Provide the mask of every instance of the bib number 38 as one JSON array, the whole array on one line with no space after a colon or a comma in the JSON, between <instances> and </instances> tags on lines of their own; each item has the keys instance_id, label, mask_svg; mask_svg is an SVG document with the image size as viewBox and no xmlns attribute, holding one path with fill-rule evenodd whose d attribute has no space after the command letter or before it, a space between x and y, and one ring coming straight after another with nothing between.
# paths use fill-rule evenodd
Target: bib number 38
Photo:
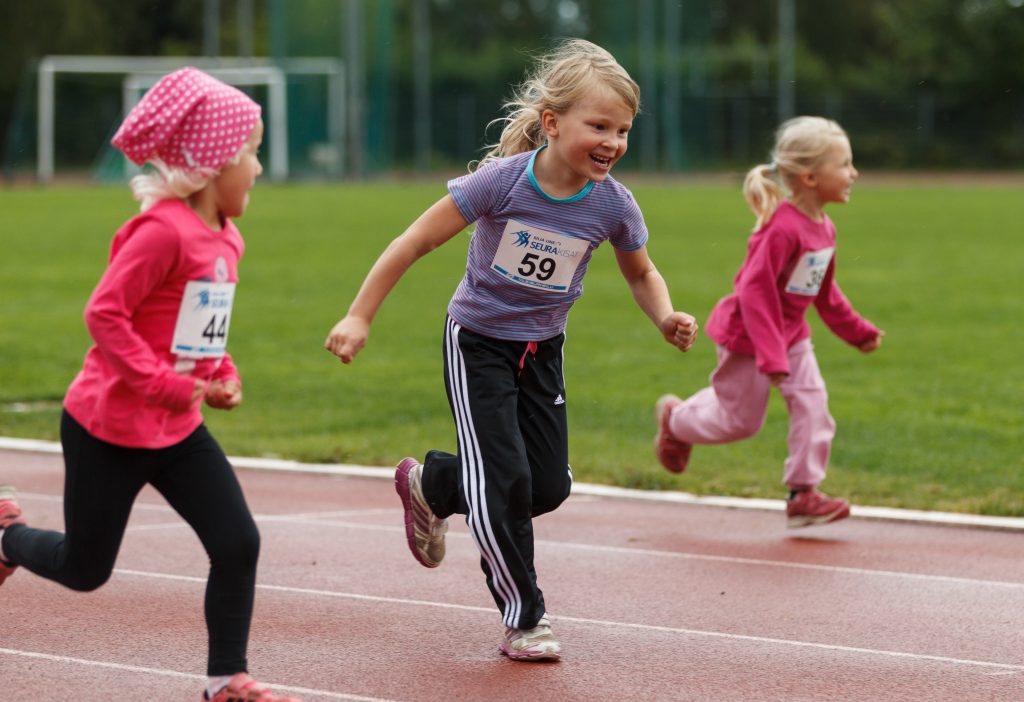
<instances>
[{"instance_id":1,"label":"bib number 38","mask_svg":"<svg viewBox=\"0 0 1024 702\"><path fill-rule=\"evenodd\" d=\"M786 286L786 292L806 296L816 296L819 292L834 252L834 246L817 251L804 252L795 265Z\"/></svg>"}]
</instances>

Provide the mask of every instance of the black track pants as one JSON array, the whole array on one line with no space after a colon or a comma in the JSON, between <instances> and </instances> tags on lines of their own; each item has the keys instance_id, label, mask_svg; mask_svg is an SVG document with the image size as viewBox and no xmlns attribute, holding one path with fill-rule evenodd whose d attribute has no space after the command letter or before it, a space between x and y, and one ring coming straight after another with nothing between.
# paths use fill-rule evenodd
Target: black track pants
<instances>
[{"instance_id":1,"label":"black track pants","mask_svg":"<svg viewBox=\"0 0 1024 702\"><path fill-rule=\"evenodd\" d=\"M546 610L534 567L533 517L556 509L569 495L572 479L569 467L565 391L562 370L563 335L540 342L504 341L485 337L464 329L448 318L444 342L445 383L458 434L458 456L435 450L426 455L423 482L424 494L437 517L463 514L481 554L486 581L506 625L524 629L533 627Z\"/></svg>"}]
</instances>

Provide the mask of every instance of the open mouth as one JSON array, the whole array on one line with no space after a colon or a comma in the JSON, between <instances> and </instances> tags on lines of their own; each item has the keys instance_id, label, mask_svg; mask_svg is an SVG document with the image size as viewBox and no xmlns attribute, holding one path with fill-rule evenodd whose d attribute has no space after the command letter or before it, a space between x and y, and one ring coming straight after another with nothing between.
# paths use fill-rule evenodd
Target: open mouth
<instances>
[{"instance_id":1,"label":"open mouth","mask_svg":"<svg viewBox=\"0 0 1024 702\"><path fill-rule=\"evenodd\" d=\"M589 158L599 166L603 168L609 168L611 164L612 159L607 157L603 157L593 154L589 154Z\"/></svg>"}]
</instances>

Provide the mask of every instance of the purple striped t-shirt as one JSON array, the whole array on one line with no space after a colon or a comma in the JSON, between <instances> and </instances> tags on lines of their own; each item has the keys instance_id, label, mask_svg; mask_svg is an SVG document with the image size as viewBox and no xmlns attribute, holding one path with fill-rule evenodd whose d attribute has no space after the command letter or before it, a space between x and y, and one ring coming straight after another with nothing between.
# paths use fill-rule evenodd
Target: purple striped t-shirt
<instances>
[{"instance_id":1,"label":"purple striped t-shirt","mask_svg":"<svg viewBox=\"0 0 1024 702\"><path fill-rule=\"evenodd\" d=\"M539 149L489 162L478 170L450 181L447 188L465 220L476 223L469 245L466 272L449 305L448 314L461 325L482 335L505 340L540 341L563 333L570 308L583 293L582 281L593 251L606 239L618 250L635 251L646 245L648 234L641 212L629 190L609 176L603 182L590 182L577 194L568 198L552 198L542 191L534 176L532 167Z\"/></svg>"}]
</instances>

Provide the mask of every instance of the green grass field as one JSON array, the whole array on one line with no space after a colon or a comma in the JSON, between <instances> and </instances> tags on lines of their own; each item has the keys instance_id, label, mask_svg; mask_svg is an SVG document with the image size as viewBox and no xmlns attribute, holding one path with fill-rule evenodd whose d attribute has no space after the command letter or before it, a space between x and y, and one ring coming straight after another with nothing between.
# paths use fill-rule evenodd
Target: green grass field
<instances>
[{"instance_id":1,"label":"green grass field","mask_svg":"<svg viewBox=\"0 0 1024 702\"><path fill-rule=\"evenodd\" d=\"M816 346L839 428L825 489L858 503L1024 517L1024 363L1019 359L1024 340L1024 194L1022 184L872 184L867 174L848 205L829 209L839 231L838 279L855 306L889 333L880 352L866 356L842 343L813 318ZM258 186L241 228L248 244L231 329L231 350L245 380L245 404L233 413L206 410L207 421L229 454L382 465L434 448L455 449L455 437L441 379L440 336L447 302L464 268L466 234L417 263L383 306L366 348L353 365L343 366L321 348L326 332L345 311L369 266L389 241L445 190L441 178L435 184ZM660 468L651 450L653 402L663 391L686 395L704 386L714 361L713 344L704 336L686 356L667 345L633 303L607 246L594 257L583 298L570 316L566 360L573 472L579 481L741 496L780 497L787 422L782 400L774 395L765 429L756 438L735 445L697 448L687 474L672 477ZM80 312L105 265L111 234L136 209L126 186L0 190L0 435L56 440L60 400L89 343ZM676 306L704 320L716 300L730 289L752 221L736 185L629 179L652 234L649 250L669 283Z\"/></svg>"}]
</instances>

